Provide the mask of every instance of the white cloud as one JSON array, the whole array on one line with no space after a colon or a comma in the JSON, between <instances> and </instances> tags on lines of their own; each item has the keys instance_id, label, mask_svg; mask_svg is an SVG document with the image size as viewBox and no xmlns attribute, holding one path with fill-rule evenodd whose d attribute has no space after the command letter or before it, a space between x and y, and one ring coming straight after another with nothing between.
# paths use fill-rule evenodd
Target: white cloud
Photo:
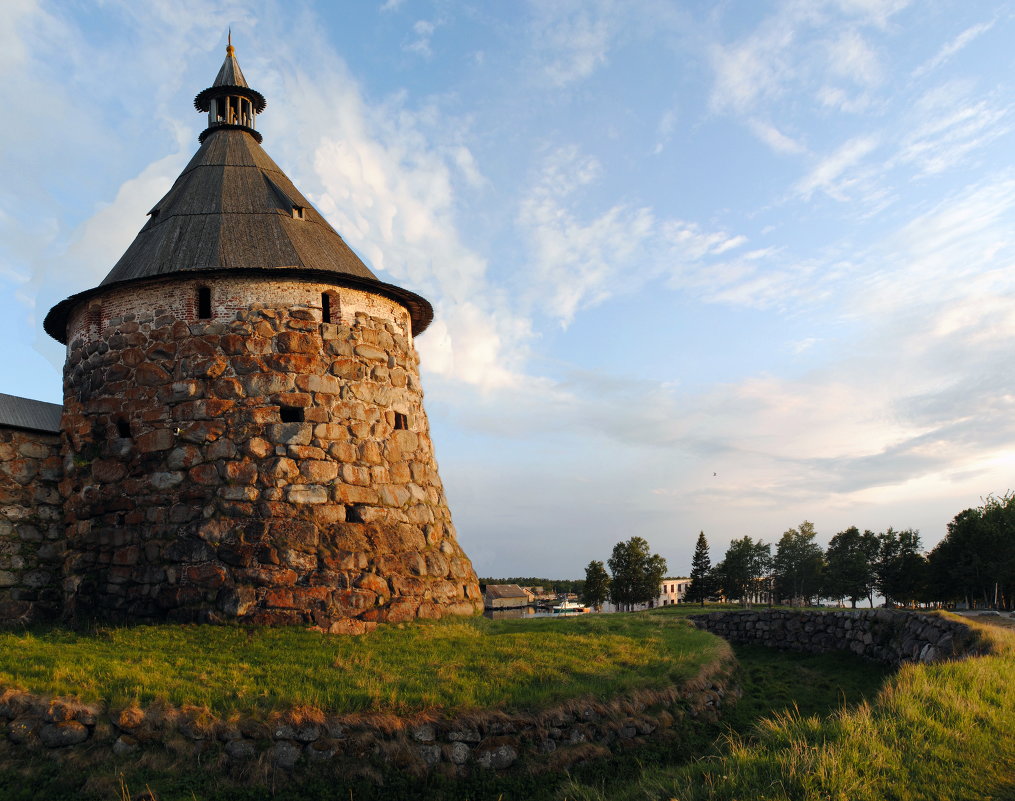
<instances>
[{"instance_id":1,"label":"white cloud","mask_svg":"<svg viewBox=\"0 0 1015 801\"><path fill-rule=\"evenodd\" d=\"M906 2L855 1L785 3L739 40L725 44L715 43L710 47L709 58L715 77L710 102L712 109L718 112L752 116L762 104L774 102L795 86L827 83L830 78L841 78L870 87L883 82L883 70L878 52L860 32L865 25L883 30L889 18L905 7ZM814 34L824 37L826 30L836 28L842 30L836 38L824 41L820 50L815 50Z\"/></svg>"},{"instance_id":2,"label":"white cloud","mask_svg":"<svg viewBox=\"0 0 1015 801\"><path fill-rule=\"evenodd\" d=\"M836 6L844 13L856 16L859 21L877 28L884 28L888 23L891 17L902 11L910 5L910 0L833 0L832 5Z\"/></svg>"},{"instance_id":3,"label":"white cloud","mask_svg":"<svg viewBox=\"0 0 1015 801\"><path fill-rule=\"evenodd\" d=\"M989 22L980 23L967 28L943 46L937 53L914 70L912 74L915 79L921 77L941 66L978 37L992 28L997 20L993 20Z\"/></svg>"},{"instance_id":4,"label":"white cloud","mask_svg":"<svg viewBox=\"0 0 1015 801\"><path fill-rule=\"evenodd\" d=\"M851 94L839 87L824 85L818 91L817 96L820 103L824 106L849 113L861 113L869 110L872 104L871 96L865 92Z\"/></svg>"},{"instance_id":5,"label":"white cloud","mask_svg":"<svg viewBox=\"0 0 1015 801\"><path fill-rule=\"evenodd\" d=\"M773 97L781 93L784 81L792 74L792 68L788 52L794 40L794 32L791 27L767 26L739 43L727 45L714 45L711 50L710 59L715 75L715 83L711 96L711 106L718 111L730 111L741 114L752 111L760 100Z\"/></svg>"},{"instance_id":6,"label":"white cloud","mask_svg":"<svg viewBox=\"0 0 1015 801\"><path fill-rule=\"evenodd\" d=\"M990 95L985 96L969 83L961 81L951 81L924 93L915 103L909 128L898 154L900 162L914 164L922 175L938 174L963 162L969 154L1011 130L1010 106L1002 106Z\"/></svg>"},{"instance_id":7,"label":"white cloud","mask_svg":"<svg viewBox=\"0 0 1015 801\"><path fill-rule=\"evenodd\" d=\"M791 343L790 344L790 348L795 355L800 355L811 349L822 340L814 337L808 337Z\"/></svg>"},{"instance_id":8,"label":"white cloud","mask_svg":"<svg viewBox=\"0 0 1015 801\"><path fill-rule=\"evenodd\" d=\"M653 155L658 155L662 153L669 141L676 127L677 121L677 114L675 109L669 109L662 115L656 129L656 143L652 152Z\"/></svg>"},{"instance_id":9,"label":"white cloud","mask_svg":"<svg viewBox=\"0 0 1015 801\"><path fill-rule=\"evenodd\" d=\"M846 201L858 184L866 184L868 177L867 170L855 168L862 164L863 160L879 146L879 140L873 136L860 136L847 141L833 153L822 160L802 179L794 187L795 192L808 201L816 191L821 191L836 200Z\"/></svg>"},{"instance_id":10,"label":"white cloud","mask_svg":"<svg viewBox=\"0 0 1015 801\"><path fill-rule=\"evenodd\" d=\"M972 298L979 302L1015 293L1015 273L1005 272L1010 263L1015 222L1015 179L1008 173L997 178L975 185L944 199L933 208L915 217L862 257L873 268L849 305L856 313L880 318L900 315L903 311L925 313L928 308L947 305ZM982 283L988 276L992 284L987 291Z\"/></svg>"},{"instance_id":11,"label":"white cloud","mask_svg":"<svg viewBox=\"0 0 1015 801\"><path fill-rule=\"evenodd\" d=\"M874 50L857 30L846 30L827 44L830 71L834 75L861 84L875 86L883 81L883 71L879 58Z\"/></svg>"},{"instance_id":12,"label":"white cloud","mask_svg":"<svg viewBox=\"0 0 1015 801\"><path fill-rule=\"evenodd\" d=\"M755 135L775 152L780 154L795 155L805 152L806 148L799 142L789 137L769 123L753 117L748 123L750 128Z\"/></svg>"},{"instance_id":13,"label":"white cloud","mask_svg":"<svg viewBox=\"0 0 1015 801\"><path fill-rule=\"evenodd\" d=\"M578 2L572 0L552 3L534 2L529 5L533 15L530 25L533 45L542 78L552 87L561 88L587 78L606 62L618 26L618 13L622 15L611 0L596 0L592 2Z\"/></svg>"},{"instance_id":14,"label":"white cloud","mask_svg":"<svg viewBox=\"0 0 1015 801\"><path fill-rule=\"evenodd\" d=\"M129 246L147 220L146 214L169 189L191 156L185 148L175 153L152 163L137 176L128 180L121 185L113 202L100 208L74 233L64 258L76 267L75 279L86 289L98 285ZM36 277L45 284L58 285L62 264L50 264ZM190 146L181 142L182 149Z\"/></svg>"},{"instance_id":15,"label":"white cloud","mask_svg":"<svg viewBox=\"0 0 1015 801\"><path fill-rule=\"evenodd\" d=\"M27 40L31 31L39 25L42 17L46 16L36 0L9 0L4 6L4 13L0 22L0 79L7 80L11 72L24 64L28 57L29 48ZM51 19L46 22L51 25Z\"/></svg>"},{"instance_id":16,"label":"white cloud","mask_svg":"<svg viewBox=\"0 0 1015 801\"><path fill-rule=\"evenodd\" d=\"M703 233L695 224L677 220L659 220L650 207L618 204L598 213L579 213L578 191L598 179L602 166L573 147L559 148L548 156L537 181L520 203L518 218L533 256L530 271L535 301L566 327L580 309L591 307L618 293L628 292L661 275L678 274L702 259L715 258L743 245L747 238L722 232Z\"/></svg>"},{"instance_id":17,"label":"white cloud","mask_svg":"<svg viewBox=\"0 0 1015 801\"><path fill-rule=\"evenodd\" d=\"M416 54L425 58L429 58L433 55L431 44L433 35L439 24L428 20L418 20L413 24L412 31L415 38L403 46L403 50Z\"/></svg>"}]
</instances>

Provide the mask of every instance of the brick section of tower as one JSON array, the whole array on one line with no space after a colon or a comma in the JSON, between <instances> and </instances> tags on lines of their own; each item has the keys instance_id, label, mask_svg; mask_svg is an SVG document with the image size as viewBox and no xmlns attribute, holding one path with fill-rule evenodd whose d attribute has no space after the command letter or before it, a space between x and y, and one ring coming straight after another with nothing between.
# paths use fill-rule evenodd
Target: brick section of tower
<instances>
[{"instance_id":1,"label":"brick section of tower","mask_svg":"<svg viewBox=\"0 0 1015 801\"><path fill-rule=\"evenodd\" d=\"M181 279L112 290L76 310L70 321L65 375L63 499L66 524L65 611L71 618L156 619L314 625L333 632L360 632L378 623L479 612L482 606L476 575L457 541L434 458L407 312L397 302L373 293L308 280L229 277L200 282ZM197 319L197 287L210 286L213 302L211 319ZM332 324L321 321L321 295L331 293Z\"/></svg>"}]
</instances>

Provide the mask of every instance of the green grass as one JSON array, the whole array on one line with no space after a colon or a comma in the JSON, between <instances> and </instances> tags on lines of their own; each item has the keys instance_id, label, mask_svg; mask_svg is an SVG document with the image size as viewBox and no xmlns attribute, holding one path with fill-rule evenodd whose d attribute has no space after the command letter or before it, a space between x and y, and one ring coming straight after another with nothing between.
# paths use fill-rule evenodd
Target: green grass
<instances>
[{"instance_id":1,"label":"green grass","mask_svg":"<svg viewBox=\"0 0 1015 801\"><path fill-rule=\"evenodd\" d=\"M745 646L735 647L744 695L717 726L687 721L664 738L633 751L573 767L570 775L476 774L464 780L386 775L384 785L311 771L266 782L238 784L214 769L179 769L179 757L111 763L97 753L63 760L0 743L0 801L72 796L93 801L118 799L121 774L135 794L147 784L157 790L161 801L280 801L333 798L369 801L420 799L530 801L701 801L705 799L790 799L798 801L1015 799L1015 679L1015 632L991 631L995 654L930 666L907 666L896 673L845 654L809 655ZM423 709L434 686L420 691L420 676L462 657L456 672L469 671L461 647L493 664L511 665L521 652L543 672L488 689L477 686L500 675L493 669L455 689L477 698L500 698L494 705L526 707L576 694L606 695L660 683L659 668L692 674L709 658L696 659L693 641L668 639L672 632L687 631L680 618L697 610L674 607L648 613L555 620L465 621L407 626L356 639L317 638L313 633L273 630L252 635L252 652L282 662L293 659L326 664L334 673L336 660L368 655L371 674L416 672L411 682L398 681L397 706ZM226 663L238 653L231 637L248 636L242 630L169 627L175 634L158 635L145 629L115 629L84 636L44 629L0 641L0 684L14 662L21 673L46 672L26 665L59 638L79 638L95 670L128 652L152 660L153 638L162 644L156 651L188 648L190 640L208 632L212 640L202 646ZM226 664L205 666L207 677L219 675L218 696L243 683ZM276 686L259 707L307 700ZM139 667L121 682L123 699L137 692ZM179 687L185 698L202 680L191 675ZM676 659L660 661L660 647L673 647ZM587 664L599 658L612 660L603 671ZM90 679L95 688L108 684L108 676ZM373 709L372 695L361 691L360 700ZM171 698L162 679L155 691ZM308 644L323 655L307 657ZM104 660L94 654L109 649Z\"/></svg>"},{"instance_id":2,"label":"green grass","mask_svg":"<svg viewBox=\"0 0 1015 801\"><path fill-rule=\"evenodd\" d=\"M675 799L682 801L738 801L745 798L766 801L933 801L983 801L1015 798L1015 679L1015 633L992 628L985 634L995 642L995 654L933 665L907 665L891 677L878 694L857 705L845 705L827 715L789 704L785 697L751 726L732 729L705 760L647 766L634 781L619 789L576 783L565 788L568 801ZM736 714L742 719L750 713L742 707Z\"/></svg>"},{"instance_id":3,"label":"green grass","mask_svg":"<svg viewBox=\"0 0 1015 801\"><path fill-rule=\"evenodd\" d=\"M236 784L216 770L182 769L155 760L140 764L131 759L116 763L82 760L71 767L43 754L29 754L0 742L0 801L33 801L37 798L80 798L84 801L119 801L120 773L134 794L148 785L157 790L161 801L304 801L311 799L351 799L355 801L415 800L466 801L574 801L576 786L581 793L592 792L594 798L609 797L640 785L648 770L691 763L703 754L709 753L731 725L738 731L749 731L758 719L795 706L808 715L827 715L844 704L855 705L876 694L890 672L846 654L812 655L785 653L758 647L736 647L745 697L725 715L720 725L686 721L670 731L670 736L606 759L572 767L570 773L528 775L525 771L498 777L479 770L466 779L446 779L434 774L421 778L388 773L383 786L341 775L302 771L300 775L254 784ZM627 617L652 619L661 616L640 614ZM644 793L631 796L643 801Z\"/></svg>"},{"instance_id":4,"label":"green grass","mask_svg":"<svg viewBox=\"0 0 1015 801\"><path fill-rule=\"evenodd\" d=\"M476 708L531 709L578 696L610 698L631 690L681 684L729 651L725 642L670 616L626 615L587 615L579 618L493 621L477 618L389 626L359 637L337 637L294 628L246 629L235 627L174 625L107 628L82 633L54 627L0 634L0 685L46 695L75 696L86 702L98 701L114 707L160 700L175 705L205 706L218 715L239 712L261 714L293 706L312 706L334 713L368 710L402 713L439 710L447 713Z\"/></svg>"}]
</instances>

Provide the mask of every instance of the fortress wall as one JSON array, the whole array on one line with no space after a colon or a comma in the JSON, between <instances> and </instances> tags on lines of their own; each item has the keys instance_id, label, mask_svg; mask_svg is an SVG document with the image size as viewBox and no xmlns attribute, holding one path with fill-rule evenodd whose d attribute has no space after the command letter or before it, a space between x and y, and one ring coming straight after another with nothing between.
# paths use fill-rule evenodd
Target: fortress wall
<instances>
[{"instance_id":1,"label":"fortress wall","mask_svg":"<svg viewBox=\"0 0 1015 801\"><path fill-rule=\"evenodd\" d=\"M197 281L116 289L101 297L101 339L93 339L95 314L79 309L70 321L64 411L67 473L61 485L68 528L65 592L69 616L315 625L334 632L361 632L380 622L478 612L482 605L476 575L457 541L434 458L406 310L396 302L369 293L308 281L229 278L211 281L213 318L196 320ZM321 322L321 293L334 292L338 323Z\"/></svg>"},{"instance_id":2,"label":"fortress wall","mask_svg":"<svg viewBox=\"0 0 1015 801\"><path fill-rule=\"evenodd\" d=\"M699 627L735 643L752 644L815 653L843 650L868 659L892 665L908 662L933 662L977 652L980 647L975 631L962 623L939 615L888 609L827 611L742 610L690 616Z\"/></svg>"},{"instance_id":3,"label":"fortress wall","mask_svg":"<svg viewBox=\"0 0 1015 801\"><path fill-rule=\"evenodd\" d=\"M60 442L59 435L0 427L0 625L25 623L58 615L61 604L60 573L64 547L61 500L56 487L61 475Z\"/></svg>"}]
</instances>

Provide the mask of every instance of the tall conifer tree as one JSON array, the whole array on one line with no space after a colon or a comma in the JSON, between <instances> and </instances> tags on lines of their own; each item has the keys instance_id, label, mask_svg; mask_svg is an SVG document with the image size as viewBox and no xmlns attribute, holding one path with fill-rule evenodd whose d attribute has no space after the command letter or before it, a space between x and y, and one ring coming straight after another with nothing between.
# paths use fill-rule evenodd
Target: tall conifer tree
<instances>
[{"instance_id":1,"label":"tall conifer tree","mask_svg":"<svg viewBox=\"0 0 1015 801\"><path fill-rule=\"evenodd\" d=\"M699 535L692 560L692 568L690 574L691 581L685 596L688 601L699 601L703 607L705 600L712 593L711 570L711 564L708 543L702 530Z\"/></svg>"}]
</instances>

